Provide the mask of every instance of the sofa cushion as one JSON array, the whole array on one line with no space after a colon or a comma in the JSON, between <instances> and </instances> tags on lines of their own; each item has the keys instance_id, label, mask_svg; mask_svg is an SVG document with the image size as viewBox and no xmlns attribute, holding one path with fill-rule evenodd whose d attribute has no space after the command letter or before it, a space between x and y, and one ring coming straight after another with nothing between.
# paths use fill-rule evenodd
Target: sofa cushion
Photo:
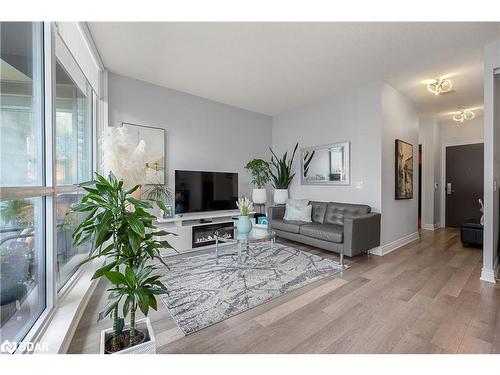
<instances>
[{"instance_id":1,"label":"sofa cushion","mask_svg":"<svg viewBox=\"0 0 500 375\"><path fill-rule=\"evenodd\" d=\"M312 222L323 224L324 222L327 205L327 202L324 202L310 201L309 204L312 205Z\"/></svg>"},{"instance_id":2,"label":"sofa cushion","mask_svg":"<svg viewBox=\"0 0 500 375\"><path fill-rule=\"evenodd\" d=\"M271 228L277 230L279 230L292 233L297 233L298 235L301 226L307 224L307 223L299 221L289 221L280 219L276 219L271 221Z\"/></svg>"},{"instance_id":3,"label":"sofa cushion","mask_svg":"<svg viewBox=\"0 0 500 375\"><path fill-rule=\"evenodd\" d=\"M349 204L333 202L329 202L326 211L324 223L328 224L337 225L344 225L344 216L356 216L370 213L371 209L370 206L364 205L353 204Z\"/></svg>"},{"instance_id":4,"label":"sofa cushion","mask_svg":"<svg viewBox=\"0 0 500 375\"><path fill-rule=\"evenodd\" d=\"M300 227L300 234L310 237L322 240L327 241L338 243L343 243L343 226L338 225L326 224L305 224Z\"/></svg>"}]
</instances>

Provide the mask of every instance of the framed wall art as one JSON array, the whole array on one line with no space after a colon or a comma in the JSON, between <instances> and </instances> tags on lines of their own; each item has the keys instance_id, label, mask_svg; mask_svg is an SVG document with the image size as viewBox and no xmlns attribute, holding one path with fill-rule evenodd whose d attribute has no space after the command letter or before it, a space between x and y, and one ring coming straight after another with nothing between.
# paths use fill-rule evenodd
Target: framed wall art
<instances>
[{"instance_id":1,"label":"framed wall art","mask_svg":"<svg viewBox=\"0 0 500 375\"><path fill-rule=\"evenodd\" d=\"M396 139L395 144L395 200L413 199L413 177L414 173L413 168L413 145L398 139Z\"/></svg>"}]
</instances>

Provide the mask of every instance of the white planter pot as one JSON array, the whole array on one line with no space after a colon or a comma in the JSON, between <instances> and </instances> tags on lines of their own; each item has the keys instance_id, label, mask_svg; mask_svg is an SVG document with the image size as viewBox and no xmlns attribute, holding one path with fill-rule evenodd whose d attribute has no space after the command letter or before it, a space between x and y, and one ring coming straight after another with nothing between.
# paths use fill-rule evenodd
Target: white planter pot
<instances>
[{"instance_id":1,"label":"white planter pot","mask_svg":"<svg viewBox=\"0 0 500 375\"><path fill-rule=\"evenodd\" d=\"M267 194L266 189L253 189L252 194L252 202L256 204L265 204L267 200Z\"/></svg>"},{"instance_id":2,"label":"white planter pot","mask_svg":"<svg viewBox=\"0 0 500 375\"><path fill-rule=\"evenodd\" d=\"M288 198L288 189L275 189L274 192L274 204L285 204Z\"/></svg>"},{"instance_id":3,"label":"white planter pot","mask_svg":"<svg viewBox=\"0 0 500 375\"><path fill-rule=\"evenodd\" d=\"M151 324L149 318L145 318L136 321L136 330L142 332L146 337L146 341L138 345L113 353L114 354L156 354L156 348L155 339ZM101 332L100 354L105 354L105 342L111 337L112 333L112 328L110 328L102 331ZM130 327L128 322L123 329L126 330Z\"/></svg>"}]
</instances>

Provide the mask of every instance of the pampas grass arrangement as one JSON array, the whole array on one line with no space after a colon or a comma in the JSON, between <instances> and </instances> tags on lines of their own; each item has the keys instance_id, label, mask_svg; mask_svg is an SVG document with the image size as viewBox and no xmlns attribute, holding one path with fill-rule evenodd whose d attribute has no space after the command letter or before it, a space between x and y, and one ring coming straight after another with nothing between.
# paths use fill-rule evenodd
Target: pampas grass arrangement
<instances>
[{"instance_id":1,"label":"pampas grass arrangement","mask_svg":"<svg viewBox=\"0 0 500 375\"><path fill-rule=\"evenodd\" d=\"M131 140L127 128L123 127L108 127L108 128L102 140L103 158L102 166L106 175L111 170L117 178L123 180L125 189L130 189L136 185L140 185L144 183L146 174L146 162L145 158L146 144L143 139L137 144Z\"/></svg>"}]
</instances>

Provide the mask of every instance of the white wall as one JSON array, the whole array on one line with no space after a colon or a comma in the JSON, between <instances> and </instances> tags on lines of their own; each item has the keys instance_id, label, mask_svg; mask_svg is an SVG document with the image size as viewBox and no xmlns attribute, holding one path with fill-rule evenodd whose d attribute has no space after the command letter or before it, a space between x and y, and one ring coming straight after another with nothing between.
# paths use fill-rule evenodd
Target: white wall
<instances>
[{"instance_id":1,"label":"white wall","mask_svg":"<svg viewBox=\"0 0 500 375\"><path fill-rule=\"evenodd\" d=\"M173 188L175 169L239 172L239 194L251 196L251 178L243 166L254 157L269 159L269 148L271 140L271 117L241 109L177 91L145 82L109 73L109 119L111 126L119 126L124 122L165 128L167 133L167 153L168 185Z\"/></svg>"},{"instance_id":2,"label":"white wall","mask_svg":"<svg viewBox=\"0 0 500 375\"><path fill-rule=\"evenodd\" d=\"M418 145L418 116L411 103L391 86L381 82L375 82L311 104L303 108L273 117L273 146L280 155L299 141L301 147L346 141L351 141L351 174L352 178L350 186L320 186L302 185L300 179L299 162L295 163L297 175L291 186L290 193L293 198L307 198L313 200L370 204L374 211L382 212L382 247L415 235L417 230L417 184L415 178L415 194L413 200L395 201L395 139L398 138L414 144L414 159L416 164Z\"/></svg>"},{"instance_id":3,"label":"white wall","mask_svg":"<svg viewBox=\"0 0 500 375\"><path fill-rule=\"evenodd\" d=\"M484 219L485 221L484 232L483 268L482 270L481 279L486 281L495 282L495 268L498 263L499 219L499 196L497 184L500 180L500 106L500 79L498 75L494 75L494 71L500 68L500 41L485 46L484 63L484 131L485 145L484 202L485 206Z\"/></svg>"},{"instance_id":4,"label":"white wall","mask_svg":"<svg viewBox=\"0 0 500 375\"><path fill-rule=\"evenodd\" d=\"M439 224L440 218L440 210L439 187L435 188L435 183L441 184L440 179L439 156L440 142L439 138L438 125L436 120L429 118L419 118L419 142L422 146L422 169L423 173L422 180L422 223L424 229L433 229Z\"/></svg>"},{"instance_id":5,"label":"white wall","mask_svg":"<svg viewBox=\"0 0 500 375\"><path fill-rule=\"evenodd\" d=\"M382 200L382 229L381 240L382 246L391 244L407 237L416 235L418 222L418 166L417 162L418 152L418 115L410 101L391 86L384 83L382 87ZM400 139L413 145L414 191L413 199L395 200L395 139Z\"/></svg>"},{"instance_id":6,"label":"white wall","mask_svg":"<svg viewBox=\"0 0 500 375\"><path fill-rule=\"evenodd\" d=\"M421 118L419 121L419 141L423 146L423 200L422 205L423 213L424 229L429 229L444 225L445 208L442 203L444 194L444 188L445 184L444 177L443 154L446 146L451 145L455 145L477 143L484 141L484 120L481 114L474 119L460 124L452 120L438 121L428 118ZM437 189L433 184L438 184Z\"/></svg>"},{"instance_id":7,"label":"white wall","mask_svg":"<svg viewBox=\"0 0 500 375\"><path fill-rule=\"evenodd\" d=\"M351 186L323 186L301 185L299 157L296 158L295 167L296 175L290 187L290 196L294 198L306 198L311 200L362 203L372 206L373 210L380 212L381 208L381 188L380 179L381 151L380 144L381 140L380 107L381 83L377 82L333 96L299 109L273 117L272 136L272 143L274 151L280 156L288 149L292 149L296 142L300 142L298 148L347 141L351 141Z\"/></svg>"},{"instance_id":8,"label":"white wall","mask_svg":"<svg viewBox=\"0 0 500 375\"><path fill-rule=\"evenodd\" d=\"M452 120L439 122L439 127L441 144L446 145L454 145L480 142L484 142L484 119L482 115L479 115L472 120L461 123L458 123Z\"/></svg>"}]
</instances>

